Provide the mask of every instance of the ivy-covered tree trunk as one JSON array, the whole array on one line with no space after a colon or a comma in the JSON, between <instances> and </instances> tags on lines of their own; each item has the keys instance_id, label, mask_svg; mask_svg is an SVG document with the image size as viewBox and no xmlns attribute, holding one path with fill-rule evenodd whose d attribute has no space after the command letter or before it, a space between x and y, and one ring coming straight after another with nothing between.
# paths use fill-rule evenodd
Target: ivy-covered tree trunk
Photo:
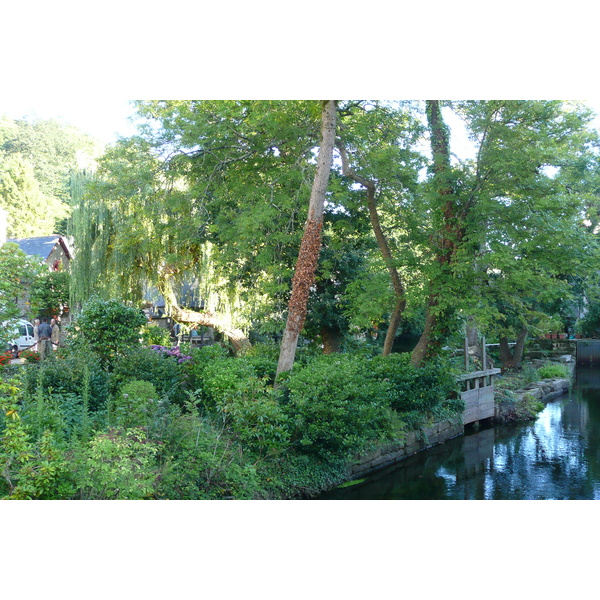
<instances>
[{"instance_id":1,"label":"ivy-covered tree trunk","mask_svg":"<svg viewBox=\"0 0 600 600\"><path fill-rule=\"evenodd\" d=\"M427 118L429 127L433 162L434 190L439 208L438 214L434 215L439 221L437 237L435 241L435 269L429 283L429 293L425 328L411 356L412 365L418 366L431 357L439 353L451 329L453 313L452 302L447 296L449 288L448 283L452 275L452 269L458 247L464 236L464 215L460 209L452 181L449 140L449 132L443 120L439 101L427 100L426 105Z\"/></svg>"},{"instance_id":2,"label":"ivy-covered tree trunk","mask_svg":"<svg viewBox=\"0 0 600 600\"><path fill-rule=\"evenodd\" d=\"M502 371L511 370L517 370L521 368L521 366L525 343L528 331L525 327L522 327L519 332L512 353L510 348L508 338L504 337L499 337L501 364L502 362Z\"/></svg>"},{"instance_id":3,"label":"ivy-covered tree trunk","mask_svg":"<svg viewBox=\"0 0 600 600\"><path fill-rule=\"evenodd\" d=\"M406 304L404 285L395 265L391 251L380 222L375 195L376 191L376 184L372 181L359 176L350 168L344 144L340 142L338 146L342 160L343 171L344 175L352 179L363 186L367 193L367 204L372 228L381 253L389 273L395 293L396 302L389 322L383 349L382 355L387 356L391 353L393 344Z\"/></svg>"},{"instance_id":4,"label":"ivy-covered tree trunk","mask_svg":"<svg viewBox=\"0 0 600 600\"><path fill-rule=\"evenodd\" d=\"M337 102L333 101L323 101L322 113L321 142L318 155L317 166L310 197L308 214L292 284L292 290L288 308L288 316L280 348L280 353L276 375L292 369L294 362L298 339L306 317L308 300L311 287L314 283L321 245L321 237L325 197L333 158L333 150L335 142Z\"/></svg>"}]
</instances>

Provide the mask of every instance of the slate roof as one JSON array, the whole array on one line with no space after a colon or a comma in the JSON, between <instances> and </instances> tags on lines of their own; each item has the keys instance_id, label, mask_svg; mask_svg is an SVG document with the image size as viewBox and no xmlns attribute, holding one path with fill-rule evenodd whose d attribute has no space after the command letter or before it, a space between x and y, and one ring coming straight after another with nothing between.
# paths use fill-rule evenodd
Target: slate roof
<instances>
[{"instance_id":1,"label":"slate roof","mask_svg":"<svg viewBox=\"0 0 600 600\"><path fill-rule=\"evenodd\" d=\"M49 256L49 255L58 242L62 247L67 257L71 260L71 254L62 236L57 235L19 239L8 239L7 242L16 243L26 255L33 256L38 255L45 261Z\"/></svg>"}]
</instances>

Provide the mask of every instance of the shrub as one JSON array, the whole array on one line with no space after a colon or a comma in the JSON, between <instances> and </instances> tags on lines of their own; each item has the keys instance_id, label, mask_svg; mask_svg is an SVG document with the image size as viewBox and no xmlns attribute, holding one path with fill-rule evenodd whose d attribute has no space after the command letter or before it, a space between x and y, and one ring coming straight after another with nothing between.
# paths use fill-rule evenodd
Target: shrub
<instances>
[{"instance_id":1,"label":"shrub","mask_svg":"<svg viewBox=\"0 0 600 600\"><path fill-rule=\"evenodd\" d=\"M113 395L118 394L121 387L129 381L146 381L152 383L156 389L157 394L162 398L166 397L173 401L181 401L186 374L181 365L176 361L150 348L134 347L116 363L110 377L110 388Z\"/></svg>"},{"instance_id":2,"label":"shrub","mask_svg":"<svg viewBox=\"0 0 600 600\"><path fill-rule=\"evenodd\" d=\"M24 359L27 363L31 363L35 364L40 362L40 358L41 358L38 352L31 350L26 350L20 353L20 357Z\"/></svg>"},{"instance_id":3,"label":"shrub","mask_svg":"<svg viewBox=\"0 0 600 600\"><path fill-rule=\"evenodd\" d=\"M154 497L158 474L156 459L158 445L148 440L143 430L134 428L125 430L113 429L97 434L88 442L77 447L70 465L77 498L106 500L117 499L142 499Z\"/></svg>"},{"instance_id":4,"label":"shrub","mask_svg":"<svg viewBox=\"0 0 600 600\"><path fill-rule=\"evenodd\" d=\"M154 345L159 345L168 346L171 342L171 333L165 328L153 324L149 324L142 327L141 335L142 343L147 346Z\"/></svg>"},{"instance_id":5,"label":"shrub","mask_svg":"<svg viewBox=\"0 0 600 600\"><path fill-rule=\"evenodd\" d=\"M243 357L237 358L228 357L226 349L217 344L191 350L192 361L187 361L182 365L187 376L186 385L188 389L197 392L205 410L212 410L227 400L231 398L251 380L258 380L256 372L251 363Z\"/></svg>"},{"instance_id":6,"label":"shrub","mask_svg":"<svg viewBox=\"0 0 600 600\"><path fill-rule=\"evenodd\" d=\"M282 381L286 398L284 408L291 421L292 431L292 443L304 453L314 453L324 457L345 456L362 451L387 433L386 409L389 404L389 387L387 382L373 379L369 375L369 362L347 355L329 355L313 360L303 367L292 370Z\"/></svg>"},{"instance_id":7,"label":"shrub","mask_svg":"<svg viewBox=\"0 0 600 600\"><path fill-rule=\"evenodd\" d=\"M97 297L93 297L85 303L80 314L75 319L70 329L72 337L75 341L85 340L91 348L100 358L104 367L110 370L118 357L127 353L128 347L139 343L141 327L146 323L146 316L138 309L124 305L117 301L111 300L103 300Z\"/></svg>"},{"instance_id":8,"label":"shrub","mask_svg":"<svg viewBox=\"0 0 600 600\"><path fill-rule=\"evenodd\" d=\"M45 431L39 440L32 440L30 433L19 413L22 407L18 402L19 383L16 379L0 383L0 469L0 493L4 498L17 499L39 498L44 499L54 499L68 496L68 480L65 476L67 470L63 455L55 443L54 434L50 431Z\"/></svg>"},{"instance_id":9,"label":"shrub","mask_svg":"<svg viewBox=\"0 0 600 600\"><path fill-rule=\"evenodd\" d=\"M158 407L158 398L156 390L153 384L147 381L132 381L123 385L120 392L115 398L112 405L113 410L111 416L112 421L117 425L124 428L141 427L146 426Z\"/></svg>"},{"instance_id":10,"label":"shrub","mask_svg":"<svg viewBox=\"0 0 600 600\"><path fill-rule=\"evenodd\" d=\"M289 446L290 437L289 426L289 417L284 411L274 396L273 389L266 386L264 380L253 378L241 382L235 393L231 396L225 399L219 408L227 417L226 422L233 438L239 442L244 449L256 453L261 456L279 454Z\"/></svg>"},{"instance_id":11,"label":"shrub","mask_svg":"<svg viewBox=\"0 0 600 600\"><path fill-rule=\"evenodd\" d=\"M213 422L196 414L189 414L173 420L165 436L165 460L162 466L158 496L162 498L177 499L221 499L225 498L250 499L256 497L260 488L255 467L244 459L241 447Z\"/></svg>"},{"instance_id":12,"label":"shrub","mask_svg":"<svg viewBox=\"0 0 600 600\"><path fill-rule=\"evenodd\" d=\"M275 379L280 349L278 345L266 343L259 343L248 349L240 358L251 365L259 378L265 378L271 385Z\"/></svg>"},{"instance_id":13,"label":"shrub","mask_svg":"<svg viewBox=\"0 0 600 600\"><path fill-rule=\"evenodd\" d=\"M4 367L5 365L10 364L10 362L13 358L13 356L11 352L7 352L0 354L0 367Z\"/></svg>"},{"instance_id":14,"label":"shrub","mask_svg":"<svg viewBox=\"0 0 600 600\"><path fill-rule=\"evenodd\" d=\"M418 426L418 422L428 418L443 419L462 410L464 407L459 397L455 371L448 362L441 359L429 361L419 368L414 367L410 362L410 353L374 357L370 362L369 376L377 380L382 380L388 382L390 403L392 408L403 415L409 425Z\"/></svg>"},{"instance_id":15,"label":"shrub","mask_svg":"<svg viewBox=\"0 0 600 600\"><path fill-rule=\"evenodd\" d=\"M109 375L103 370L101 365L95 356L86 345L73 345L69 344L55 352L47 359L25 369L24 391L27 396L35 396L40 385L46 395L53 394L75 395L81 398L87 371L89 379L89 410L94 411L102 409L106 404L109 393Z\"/></svg>"},{"instance_id":16,"label":"shrub","mask_svg":"<svg viewBox=\"0 0 600 600\"><path fill-rule=\"evenodd\" d=\"M566 367L562 365L556 364L548 364L550 365L545 365L539 368L537 372L539 379L564 378L568 376L568 371Z\"/></svg>"}]
</instances>

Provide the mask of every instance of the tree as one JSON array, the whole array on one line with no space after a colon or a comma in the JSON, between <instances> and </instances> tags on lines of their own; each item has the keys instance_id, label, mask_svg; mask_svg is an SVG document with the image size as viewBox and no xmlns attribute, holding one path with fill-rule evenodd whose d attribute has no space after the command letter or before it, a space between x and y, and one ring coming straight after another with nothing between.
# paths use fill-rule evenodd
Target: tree
<instances>
[{"instance_id":1,"label":"tree","mask_svg":"<svg viewBox=\"0 0 600 600\"><path fill-rule=\"evenodd\" d=\"M114 300L103 300L97 297L93 297L84 304L81 311L76 317L71 326L72 340L76 343L86 342L97 355L106 369L111 370L119 356L123 356L132 345L139 344L142 326L146 323L146 318L142 311Z\"/></svg>"},{"instance_id":2,"label":"tree","mask_svg":"<svg viewBox=\"0 0 600 600\"><path fill-rule=\"evenodd\" d=\"M65 207L54 198L46 196L41 190L39 184L35 178L32 166L20 155L3 156L0 151L0 206L7 211L7 233L9 237L19 238L46 235L53 233L56 218L60 218L66 215Z\"/></svg>"},{"instance_id":3,"label":"tree","mask_svg":"<svg viewBox=\"0 0 600 600\"><path fill-rule=\"evenodd\" d=\"M51 272L45 272L35 279L31 287L29 298L32 313L39 316L54 317L62 314L64 310L69 305L70 287L70 274L66 271L55 271Z\"/></svg>"},{"instance_id":4,"label":"tree","mask_svg":"<svg viewBox=\"0 0 600 600\"><path fill-rule=\"evenodd\" d=\"M594 245L581 227L582 196L567 193L559 174L591 139L587 125L591 115L580 107L569 107L558 101L474 101L455 103L477 145L476 159L456 166L451 165L449 139L444 127L439 103L430 100L428 107L433 159L432 225L433 259L427 267L430 292L428 304L428 325L413 355L416 365L438 349L449 334L447 325L461 312L476 317L478 324L503 338L511 334L520 338L545 312L544 308L567 292L569 272L590 272L596 262ZM518 356L509 359L518 364Z\"/></svg>"},{"instance_id":5,"label":"tree","mask_svg":"<svg viewBox=\"0 0 600 600\"><path fill-rule=\"evenodd\" d=\"M333 158L336 128L336 101L323 101L322 110L322 130L316 170L308 210L308 215L292 282L292 290L288 308L288 313L286 325L281 343L277 374L288 371L293 367L299 334L305 321L310 289L313 284L321 245L321 235L325 199Z\"/></svg>"},{"instance_id":6,"label":"tree","mask_svg":"<svg viewBox=\"0 0 600 600\"><path fill-rule=\"evenodd\" d=\"M425 328L411 358L413 365L418 366L428 359L439 353L452 327L456 310L452 303L453 299L449 296L453 290L448 288L448 280L452 277L460 246L465 236L468 204L462 206L456 191L455 175L451 166L449 131L443 120L440 102L429 100L426 104L426 111L430 134L432 157L432 187L433 223L435 230L432 236L433 266L430 277Z\"/></svg>"},{"instance_id":7,"label":"tree","mask_svg":"<svg viewBox=\"0 0 600 600\"><path fill-rule=\"evenodd\" d=\"M24 254L16 244L6 243L0 246L0 324L18 318L20 314L18 300L39 274L41 269L37 262ZM8 342L8 334L5 327L0 327L0 343Z\"/></svg>"},{"instance_id":8,"label":"tree","mask_svg":"<svg viewBox=\"0 0 600 600\"><path fill-rule=\"evenodd\" d=\"M0 203L9 211L12 228L11 235L18 237L53 234L57 231L64 234L69 205L69 178L100 152L100 145L74 127L62 124L54 120L10 120L5 118L0 121L0 155L3 165L0 175Z\"/></svg>"}]
</instances>

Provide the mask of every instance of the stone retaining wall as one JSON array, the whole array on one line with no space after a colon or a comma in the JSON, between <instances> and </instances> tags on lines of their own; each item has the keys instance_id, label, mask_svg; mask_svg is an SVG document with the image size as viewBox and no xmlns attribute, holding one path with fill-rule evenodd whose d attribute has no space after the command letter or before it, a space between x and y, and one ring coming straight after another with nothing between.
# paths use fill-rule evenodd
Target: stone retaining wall
<instances>
[{"instance_id":1,"label":"stone retaining wall","mask_svg":"<svg viewBox=\"0 0 600 600\"><path fill-rule=\"evenodd\" d=\"M367 454L356 458L356 462L349 466L349 479L357 478L397 462L421 451L463 434L464 428L462 421L462 415L458 415L452 420L432 424L417 432L408 432L403 442L391 445L383 446Z\"/></svg>"},{"instance_id":2,"label":"stone retaining wall","mask_svg":"<svg viewBox=\"0 0 600 600\"><path fill-rule=\"evenodd\" d=\"M526 394L537 400L544 402L548 401L565 393L570 389L570 379L550 379L548 380L544 380L531 384L524 389L517 392L516 393L517 398L522 399Z\"/></svg>"},{"instance_id":3,"label":"stone retaining wall","mask_svg":"<svg viewBox=\"0 0 600 600\"><path fill-rule=\"evenodd\" d=\"M397 462L403 459L460 435L464 435L463 415L458 415L452 420L431 424L420 431L407 433L404 442L380 447L367 454L356 457L354 462L349 466L348 480L356 479ZM528 394L544 403L567 392L571 383L569 379L551 379L537 382L518 392L517 396L522 397Z\"/></svg>"}]
</instances>

